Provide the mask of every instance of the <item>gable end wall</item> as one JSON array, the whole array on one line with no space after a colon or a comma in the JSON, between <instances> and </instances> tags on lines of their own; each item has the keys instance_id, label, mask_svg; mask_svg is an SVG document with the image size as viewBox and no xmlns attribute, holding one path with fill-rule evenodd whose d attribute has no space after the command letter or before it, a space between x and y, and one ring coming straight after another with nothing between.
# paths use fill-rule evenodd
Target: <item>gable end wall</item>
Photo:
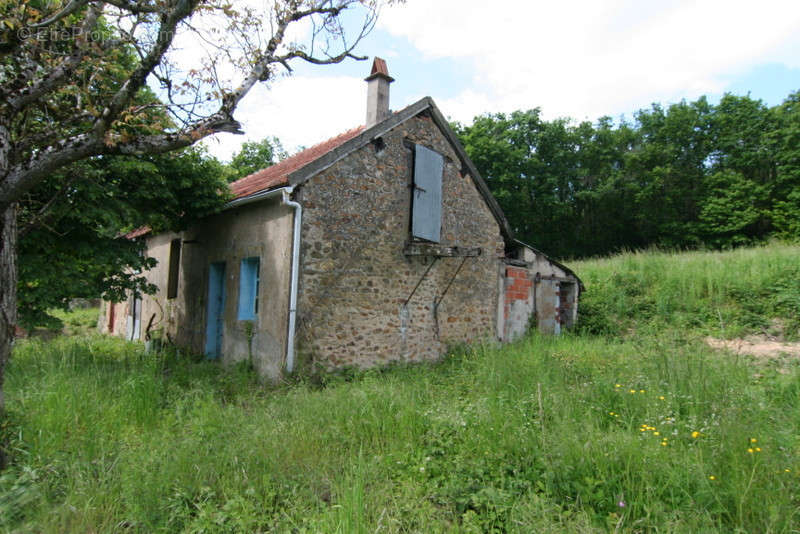
<instances>
[{"instance_id":1,"label":"gable end wall","mask_svg":"<svg viewBox=\"0 0 800 534\"><path fill-rule=\"evenodd\" d=\"M439 358L450 344L498 338L496 330L500 267L498 257L505 249L499 226L468 173L462 176L459 160L448 141L429 117L421 115L407 120L383 136L383 149L367 144L310 179L297 191L305 212L303 216L297 338L299 360L316 362L326 367L345 366L365 367L396 361L418 361ZM442 189L442 215L441 246L480 247L481 256L467 258L455 279L462 257L439 258L431 268L432 257L404 256L403 249L409 237L413 142L421 144L445 156ZM451 284L435 314L434 302Z\"/></svg>"}]
</instances>

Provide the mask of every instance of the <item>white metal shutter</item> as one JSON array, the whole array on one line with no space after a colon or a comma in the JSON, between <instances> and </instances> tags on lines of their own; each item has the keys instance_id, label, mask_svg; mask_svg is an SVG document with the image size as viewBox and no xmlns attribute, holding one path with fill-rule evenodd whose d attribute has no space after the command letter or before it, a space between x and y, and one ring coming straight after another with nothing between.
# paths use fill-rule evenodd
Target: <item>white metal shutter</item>
<instances>
[{"instance_id":1,"label":"white metal shutter","mask_svg":"<svg viewBox=\"0 0 800 534\"><path fill-rule=\"evenodd\" d=\"M415 145L412 227L412 236L434 242L440 242L442 195L443 156L421 145Z\"/></svg>"}]
</instances>

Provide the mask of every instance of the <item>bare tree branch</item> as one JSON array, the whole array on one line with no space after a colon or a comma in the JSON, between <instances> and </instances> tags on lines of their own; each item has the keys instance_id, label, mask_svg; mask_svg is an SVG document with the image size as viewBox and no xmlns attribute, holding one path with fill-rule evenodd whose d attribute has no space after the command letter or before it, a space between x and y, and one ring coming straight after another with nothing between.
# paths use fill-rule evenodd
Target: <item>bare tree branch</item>
<instances>
[{"instance_id":1,"label":"bare tree branch","mask_svg":"<svg viewBox=\"0 0 800 534\"><path fill-rule=\"evenodd\" d=\"M140 2L132 2L128 0L103 0L108 4L118 8L123 11L136 14L143 13L159 13L163 12L163 7L150 3Z\"/></svg>"},{"instance_id":2,"label":"bare tree branch","mask_svg":"<svg viewBox=\"0 0 800 534\"><path fill-rule=\"evenodd\" d=\"M84 55L92 31L100 14L100 9L98 5L92 4L89 9L85 19L75 40L76 46L72 54L67 57L45 77L29 87L24 88L18 96L9 98L8 104L12 112L17 112L23 109L32 102L36 101L44 95L53 91L66 81L73 70L80 62Z\"/></svg>"},{"instance_id":3,"label":"bare tree branch","mask_svg":"<svg viewBox=\"0 0 800 534\"><path fill-rule=\"evenodd\" d=\"M78 11L85 7L89 0L70 0L66 6L61 10L40 22L30 25L30 28L37 29L43 28L49 26Z\"/></svg>"},{"instance_id":4,"label":"bare tree branch","mask_svg":"<svg viewBox=\"0 0 800 534\"><path fill-rule=\"evenodd\" d=\"M55 170L76 161L101 153L102 143L91 134L83 134L58 143L44 151L35 155L32 159L9 169L4 179L0 184L0 206L12 204Z\"/></svg>"},{"instance_id":5,"label":"bare tree branch","mask_svg":"<svg viewBox=\"0 0 800 534\"><path fill-rule=\"evenodd\" d=\"M354 53L354 47L373 26L375 3L371 0L279 0L274 7L272 34L264 46L257 46L246 33L248 26L256 24L249 11L244 14L238 46L252 53L250 66L241 83L233 90L223 88L224 81L216 70L219 64L213 57L207 63L205 77L192 81L191 73L172 71L166 58L181 23L197 12L202 0L71 0L66 6L43 21L52 24L88 4L89 8L69 53L57 66L46 71L45 76L36 79L5 105L12 115L21 111L31 104L45 102L49 95L59 91L76 65L86 58L90 35L106 5L120 11L119 17L136 17L128 31L120 30L119 35L135 45L140 54L135 66L109 98L90 115L80 107L84 105L90 110L101 96L88 94L84 104L79 93L76 100L77 108L71 117L61 116L61 108L42 106L41 113L59 115L51 119L74 124L75 129L67 138L39 148L21 138L17 148L30 147L24 157L18 152L4 162L7 166L0 177L0 207L11 204L56 169L84 158L104 154L137 154L163 152L191 145L203 137L221 132L241 133L241 125L232 117L238 105L258 82L269 80L273 75L273 65L280 65L291 71L290 60L297 59L318 65L338 63L348 58L366 59ZM131 136L117 131L120 122L145 112L148 107L135 103L136 97L145 86L150 74L160 81L168 97L166 111L178 119L179 127L150 135ZM313 20L314 36L323 31L331 34L321 54L285 42L288 27L305 19ZM338 17L352 5L366 5L370 14L354 40L348 42ZM146 32L155 27L155 38L146 50L142 44L146 41L134 34L142 21ZM218 50L226 64L238 64L228 49L221 45ZM235 16L228 4L203 6L211 10L218 9L228 16ZM97 117L89 130L80 131L80 121L92 116ZM176 96L194 91L194 97L182 104ZM177 72L185 77L177 94L174 76ZM93 47L93 54L109 53L111 49L101 45ZM210 114L206 101L219 100L217 110ZM201 98L204 84L210 84L213 90ZM335 54L329 47L336 41L341 47ZM158 22L151 20L156 13Z\"/></svg>"},{"instance_id":6,"label":"bare tree branch","mask_svg":"<svg viewBox=\"0 0 800 534\"><path fill-rule=\"evenodd\" d=\"M148 54L143 58L138 66L115 95L94 126L94 130L97 135L101 135L107 130L111 123L129 103L137 92L145 84L147 77L159 63L174 39L176 28L180 21L189 16L196 7L200 0L177 0L173 9L164 16L160 25L156 42Z\"/></svg>"}]
</instances>

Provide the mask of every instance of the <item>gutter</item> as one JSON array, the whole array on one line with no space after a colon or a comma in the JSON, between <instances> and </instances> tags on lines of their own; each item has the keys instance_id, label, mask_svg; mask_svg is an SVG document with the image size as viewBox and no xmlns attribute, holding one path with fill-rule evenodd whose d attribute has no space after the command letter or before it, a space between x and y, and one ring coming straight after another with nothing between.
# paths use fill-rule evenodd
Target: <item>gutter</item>
<instances>
[{"instance_id":1,"label":"gutter","mask_svg":"<svg viewBox=\"0 0 800 534\"><path fill-rule=\"evenodd\" d=\"M290 291L289 314L286 359L286 370L290 375L293 371L294 361L295 332L297 305L298 283L300 242L301 235L302 205L296 201L292 201L290 196L294 189L294 185L283 189L282 204L294 208L294 223L293 232L292 255Z\"/></svg>"},{"instance_id":2,"label":"gutter","mask_svg":"<svg viewBox=\"0 0 800 534\"><path fill-rule=\"evenodd\" d=\"M302 215L302 205L290 199L295 187L294 185L257 193L228 202L222 209L229 209L281 195L281 204L293 208L294 212L291 271L288 329L287 334L286 363L286 373L292 373L294 366L294 356L297 302L301 229Z\"/></svg>"},{"instance_id":3,"label":"gutter","mask_svg":"<svg viewBox=\"0 0 800 534\"><path fill-rule=\"evenodd\" d=\"M285 192L292 193L294 186L290 186L271 190L259 192L254 194L233 200L225 204L221 210L225 210L274 197Z\"/></svg>"}]
</instances>

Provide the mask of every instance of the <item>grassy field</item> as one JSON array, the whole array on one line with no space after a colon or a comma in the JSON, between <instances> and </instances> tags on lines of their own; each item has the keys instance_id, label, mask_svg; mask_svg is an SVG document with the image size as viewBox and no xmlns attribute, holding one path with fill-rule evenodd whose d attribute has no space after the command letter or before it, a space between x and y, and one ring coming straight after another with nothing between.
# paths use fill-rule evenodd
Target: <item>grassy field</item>
<instances>
[{"instance_id":1,"label":"grassy field","mask_svg":"<svg viewBox=\"0 0 800 534\"><path fill-rule=\"evenodd\" d=\"M6 384L10 417L1 428L15 461L0 477L0 529L23 532L606 532L799 532L800 524L800 365L794 360L760 360L712 351L703 342L704 336L729 337L763 332L796 340L800 313L800 247L777 245L725 253L643 253L573 264L589 288L583 303L588 314L580 332L553 339L534 335L510 346L454 350L442 363L319 377L271 389L263 388L246 368L225 369L170 352L146 356L140 346L100 336L78 336L20 342L9 369Z\"/></svg>"}]
</instances>

